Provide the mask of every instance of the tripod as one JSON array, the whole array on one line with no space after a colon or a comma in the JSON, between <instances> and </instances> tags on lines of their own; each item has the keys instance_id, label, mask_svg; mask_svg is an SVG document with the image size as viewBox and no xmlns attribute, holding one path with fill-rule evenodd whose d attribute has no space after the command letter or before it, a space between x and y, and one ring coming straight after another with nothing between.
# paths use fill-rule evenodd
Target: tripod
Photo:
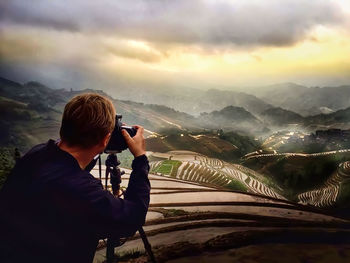
<instances>
[{"instance_id":1,"label":"tripod","mask_svg":"<svg viewBox=\"0 0 350 263\"><path fill-rule=\"evenodd\" d=\"M107 191L108 183L108 178L110 174L110 182L112 187L112 191L114 195L119 197L123 195L123 193L120 189L121 177L125 172L120 170L119 166L120 162L117 157L116 153L110 153L107 158L105 162L106 167L105 180L105 188ZM126 242L121 242L120 238L112 237L107 238L107 248L106 253L107 263L113 263L117 262L117 258L115 256L114 252L114 248L122 245ZM151 260L151 262L156 263L156 261L152 251L151 246L144 231L141 226L138 230L144 244L145 249L147 252ZM100 180L101 178L101 160L99 156L99 164Z\"/></svg>"}]
</instances>

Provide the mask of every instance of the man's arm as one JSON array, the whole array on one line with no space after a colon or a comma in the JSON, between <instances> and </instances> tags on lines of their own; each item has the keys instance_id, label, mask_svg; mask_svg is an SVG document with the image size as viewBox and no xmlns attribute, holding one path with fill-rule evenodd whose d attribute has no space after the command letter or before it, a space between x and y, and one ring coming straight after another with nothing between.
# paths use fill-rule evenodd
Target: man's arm
<instances>
[{"instance_id":1,"label":"man's arm","mask_svg":"<svg viewBox=\"0 0 350 263\"><path fill-rule=\"evenodd\" d=\"M127 189L124 194L124 199L130 201L139 202L146 212L148 209L150 198L150 191L151 187L148 178L148 174L150 167L146 155L142 155L137 157L133 160L132 167L132 172L130 176L129 183Z\"/></svg>"},{"instance_id":2,"label":"man's arm","mask_svg":"<svg viewBox=\"0 0 350 263\"><path fill-rule=\"evenodd\" d=\"M90 221L93 225L93 228L100 238L104 238L108 236L131 236L144 224L150 200L150 183L148 179L149 166L147 157L144 154L135 158L132 164L132 172L130 175L129 183L123 199L113 196L109 191L101 190L102 186L100 186L100 190L96 192L94 197L91 198L95 216L92 217L96 220Z\"/></svg>"},{"instance_id":3,"label":"man's arm","mask_svg":"<svg viewBox=\"0 0 350 263\"><path fill-rule=\"evenodd\" d=\"M112 236L121 237L131 236L144 224L150 200L150 184L148 178L149 167L147 157L143 155L134 159L132 166L133 169L130 175L129 184L124 196L124 199L116 197L108 191L104 190L100 181L85 171L81 171L77 174L70 176L60 177L60 181L53 184L54 188L48 190L54 201L64 214L68 214L72 215L72 222L79 222L87 225L89 231L101 239Z\"/></svg>"},{"instance_id":4,"label":"man's arm","mask_svg":"<svg viewBox=\"0 0 350 263\"><path fill-rule=\"evenodd\" d=\"M116 229L116 233L109 232L108 234L127 236L133 235L139 227L140 227L144 224L150 200L150 183L148 179L149 165L148 160L145 154L145 141L143 135L143 127L139 126L133 126L138 129L136 135L132 137L124 130L122 130L123 135L131 153L133 154L135 158L132 164L132 172L130 176L128 187L124 195L124 199L116 198L107 203L113 204L110 206L111 211L111 217L113 221L123 223L123 226L121 226ZM108 192L108 199L110 199L112 195Z\"/></svg>"}]
</instances>

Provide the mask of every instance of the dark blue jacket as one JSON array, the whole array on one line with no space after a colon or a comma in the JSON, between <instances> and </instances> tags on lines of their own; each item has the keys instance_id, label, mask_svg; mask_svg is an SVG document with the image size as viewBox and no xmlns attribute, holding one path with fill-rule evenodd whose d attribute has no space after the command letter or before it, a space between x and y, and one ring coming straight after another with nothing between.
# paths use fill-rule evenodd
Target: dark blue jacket
<instances>
[{"instance_id":1,"label":"dark blue jacket","mask_svg":"<svg viewBox=\"0 0 350 263\"><path fill-rule=\"evenodd\" d=\"M148 178L149 167L147 157L143 155L135 158L132 164L133 171L130 176L129 184L123 199L117 198L107 191L103 190L102 184L87 171L82 170L74 157L59 148L53 140L49 140L46 144L39 145L30 150L25 156L18 161L0 193L0 262L92 262L98 241L100 239L112 236L132 236L144 223L150 200L150 184Z\"/></svg>"}]
</instances>

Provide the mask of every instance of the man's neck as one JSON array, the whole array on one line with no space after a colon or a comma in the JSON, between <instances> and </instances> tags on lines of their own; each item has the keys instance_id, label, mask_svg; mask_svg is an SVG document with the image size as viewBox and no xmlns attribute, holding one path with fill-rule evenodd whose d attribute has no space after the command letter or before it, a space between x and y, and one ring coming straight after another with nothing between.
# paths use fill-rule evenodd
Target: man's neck
<instances>
[{"instance_id":1,"label":"man's neck","mask_svg":"<svg viewBox=\"0 0 350 263\"><path fill-rule=\"evenodd\" d=\"M61 141L57 144L60 149L67 152L74 157L77 161L81 169L84 170L87 165L91 162L96 155L95 151L94 151L90 149L83 149L79 147L71 147L69 146L65 143Z\"/></svg>"}]
</instances>

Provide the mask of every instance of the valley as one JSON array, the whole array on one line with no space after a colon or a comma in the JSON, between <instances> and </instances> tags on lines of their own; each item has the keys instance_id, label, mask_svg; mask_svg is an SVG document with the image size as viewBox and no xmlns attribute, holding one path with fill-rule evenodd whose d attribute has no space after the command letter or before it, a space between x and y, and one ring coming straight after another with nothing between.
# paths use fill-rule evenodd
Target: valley
<instances>
[{"instance_id":1,"label":"valley","mask_svg":"<svg viewBox=\"0 0 350 263\"><path fill-rule=\"evenodd\" d=\"M225 258L230 256L225 251L250 253L248 247L255 246L254 251L264 248L267 241L284 249L289 240L297 240L301 243L315 244L320 242L330 250L335 249L334 242L347 246L349 221L350 175L350 138L348 109L340 109L312 116L308 116L285 109L276 104L272 105L252 95L211 90L201 95L201 105L193 105L193 109L183 112L169 106L115 99L100 90L54 90L36 82L21 84L0 78L1 139L0 144L0 185L4 183L14 164L15 147L23 154L34 145L59 136L60 119L65 103L75 95L86 92L94 92L109 97L126 124L138 124L144 126L147 152L150 163L151 201L144 228L158 259L163 260L178 259L183 261L209 253L216 253ZM136 235L115 251L121 258L147 260L140 236ZM133 157L127 150L119 154L122 169L126 171L122 181L122 187L127 187ZM101 240L96 253L94 263L103 262L105 258L105 242ZM91 173L98 179L97 167ZM177 253L170 254L175 248Z\"/></svg>"}]
</instances>

